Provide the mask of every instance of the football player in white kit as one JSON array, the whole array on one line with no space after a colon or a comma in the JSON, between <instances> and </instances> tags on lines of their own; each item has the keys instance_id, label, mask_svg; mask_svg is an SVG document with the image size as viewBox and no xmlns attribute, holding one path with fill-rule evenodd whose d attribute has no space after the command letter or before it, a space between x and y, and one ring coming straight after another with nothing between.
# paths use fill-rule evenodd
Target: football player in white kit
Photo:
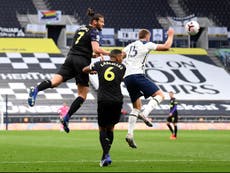
<instances>
[{"instance_id":1,"label":"football player in white kit","mask_svg":"<svg viewBox=\"0 0 230 173\"><path fill-rule=\"evenodd\" d=\"M164 51L168 50L172 46L174 34L174 30L170 27L167 32L168 36L164 44L157 44L150 42L150 38L151 34L149 30L145 29L141 29L138 34L139 39L131 43L124 48L123 51L126 55L126 59L123 61L126 67L126 71L124 79L125 84L129 93L133 106L133 108L129 116L128 125L128 133L126 137L126 140L130 147L137 148L137 146L134 140L134 130L137 119L138 118L143 120L147 126L152 126L152 122L147 118L151 111L160 103L164 100L164 95L162 91L158 87L158 86L145 76L144 71L145 63L147 56L151 50ZM148 103L143 111L141 111L142 103L140 97L144 95L145 99L150 98Z\"/></svg>"}]
</instances>

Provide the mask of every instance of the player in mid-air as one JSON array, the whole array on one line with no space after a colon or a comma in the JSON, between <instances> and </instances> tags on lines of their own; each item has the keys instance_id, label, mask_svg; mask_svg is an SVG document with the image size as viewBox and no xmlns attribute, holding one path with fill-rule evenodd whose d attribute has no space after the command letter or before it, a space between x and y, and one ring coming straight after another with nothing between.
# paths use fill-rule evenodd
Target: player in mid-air
<instances>
[{"instance_id":1,"label":"player in mid-air","mask_svg":"<svg viewBox=\"0 0 230 173\"><path fill-rule=\"evenodd\" d=\"M170 109L169 116L167 118L167 123L166 123L171 133L170 139L177 139L177 126L178 118L177 103L178 105L176 98L175 99L174 94L171 90L169 93L170 99ZM170 124L171 122L173 125L173 129L172 126Z\"/></svg>"},{"instance_id":2,"label":"player in mid-air","mask_svg":"<svg viewBox=\"0 0 230 173\"><path fill-rule=\"evenodd\" d=\"M156 44L150 41L151 32L146 29L141 29L138 34L139 39L131 43L124 48L123 51L126 55L126 59L124 61L126 68L126 72L124 82L126 86L130 96L132 104L133 104L133 108L130 114L128 122L128 133L126 137L126 141L128 142L129 146L133 148L138 148L134 140L134 130L137 118L142 119L146 124L146 125L151 127L152 125L151 121L147 118L151 111L159 104L163 101L164 97L163 92L157 87L158 86L145 76L144 71L145 63L147 56L151 50L164 51L169 49L173 43L174 31L171 27L167 30L168 37L164 44ZM142 103L140 97L143 96L150 99L142 113L141 111Z\"/></svg>"},{"instance_id":3,"label":"player in mid-air","mask_svg":"<svg viewBox=\"0 0 230 173\"><path fill-rule=\"evenodd\" d=\"M125 66L121 63L124 55L121 50L115 49L110 52L110 61L100 61L93 64L84 68L83 71L88 73L92 73L97 72L99 81L98 98L98 106L97 110L98 114L98 118L99 132L100 142L103 152L100 163L101 167L110 165L112 161L109 152L113 142L114 134L114 126L118 123L120 119L123 101L123 94L122 96L120 85L126 70Z\"/></svg>"},{"instance_id":4,"label":"player in mid-air","mask_svg":"<svg viewBox=\"0 0 230 173\"><path fill-rule=\"evenodd\" d=\"M70 79L75 78L77 86L78 97L72 103L68 112L64 117L60 119L64 127L65 132L70 132L68 125L69 120L74 113L78 110L86 99L89 88L89 75L82 72L83 68L91 63L91 59L94 53L96 55L109 55L110 52L105 50L101 48L99 43L100 39L99 33L102 29L104 25L104 18L102 14L96 13L96 15L92 9L88 9L87 13L90 18L90 24L81 26L75 33L73 40L72 46L69 51L66 59L60 70L56 73L52 79L41 82L38 86L30 88L28 102L29 106L34 106L35 102L38 92L42 91L48 88L53 88L59 86L63 82L65 82Z\"/></svg>"}]
</instances>

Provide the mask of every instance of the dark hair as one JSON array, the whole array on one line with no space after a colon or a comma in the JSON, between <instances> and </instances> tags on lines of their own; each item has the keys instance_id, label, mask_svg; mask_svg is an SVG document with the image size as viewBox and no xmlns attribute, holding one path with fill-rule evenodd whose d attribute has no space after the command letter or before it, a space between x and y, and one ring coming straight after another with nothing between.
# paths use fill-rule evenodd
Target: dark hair
<instances>
[{"instance_id":1,"label":"dark hair","mask_svg":"<svg viewBox=\"0 0 230 173\"><path fill-rule=\"evenodd\" d=\"M110 57L115 58L116 58L117 55L122 54L122 51L118 49L113 49L110 53Z\"/></svg>"},{"instance_id":2,"label":"dark hair","mask_svg":"<svg viewBox=\"0 0 230 173\"><path fill-rule=\"evenodd\" d=\"M91 24L93 20L94 20L98 21L100 17L101 18L103 18L105 17L101 14L97 13L95 14L94 10L92 8L88 8L87 11L87 15L91 17L90 22Z\"/></svg>"}]
</instances>

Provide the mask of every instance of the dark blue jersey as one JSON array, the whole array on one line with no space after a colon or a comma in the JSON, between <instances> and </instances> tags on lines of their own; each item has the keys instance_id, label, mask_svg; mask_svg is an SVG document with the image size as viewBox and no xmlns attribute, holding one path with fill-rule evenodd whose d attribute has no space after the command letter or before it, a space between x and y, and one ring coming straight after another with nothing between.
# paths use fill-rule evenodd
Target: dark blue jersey
<instances>
[{"instance_id":1,"label":"dark blue jersey","mask_svg":"<svg viewBox=\"0 0 230 173\"><path fill-rule=\"evenodd\" d=\"M90 26L87 26L83 25L76 31L74 36L71 48L69 52L69 54L74 54L82 56L84 58L91 59L92 55L93 52L91 43L92 41L96 41L98 42L100 41L100 37L99 30Z\"/></svg>"},{"instance_id":2,"label":"dark blue jersey","mask_svg":"<svg viewBox=\"0 0 230 173\"><path fill-rule=\"evenodd\" d=\"M173 114L177 114L177 104L178 104L175 98L171 98L170 101L170 106L169 104L170 108L170 113Z\"/></svg>"},{"instance_id":3,"label":"dark blue jersey","mask_svg":"<svg viewBox=\"0 0 230 173\"><path fill-rule=\"evenodd\" d=\"M121 89L120 85L123 79L124 74L126 69L124 65L114 61L100 61L95 63L91 66L92 70L93 70L97 71L98 75L99 83L98 97L98 101L107 101L122 102L123 98L123 96L121 92Z\"/></svg>"}]
</instances>

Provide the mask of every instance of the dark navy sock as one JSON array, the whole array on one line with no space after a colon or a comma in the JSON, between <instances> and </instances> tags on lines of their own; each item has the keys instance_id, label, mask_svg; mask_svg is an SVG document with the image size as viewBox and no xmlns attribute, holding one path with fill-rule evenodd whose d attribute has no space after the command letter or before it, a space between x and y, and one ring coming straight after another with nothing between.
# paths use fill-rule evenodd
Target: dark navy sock
<instances>
[{"instance_id":1,"label":"dark navy sock","mask_svg":"<svg viewBox=\"0 0 230 173\"><path fill-rule=\"evenodd\" d=\"M85 100L81 97L77 97L71 105L69 110L67 114L69 118L80 108L84 101Z\"/></svg>"},{"instance_id":2,"label":"dark navy sock","mask_svg":"<svg viewBox=\"0 0 230 173\"><path fill-rule=\"evenodd\" d=\"M107 131L107 135L110 141L110 145L112 145L114 137L114 135L113 131Z\"/></svg>"},{"instance_id":3,"label":"dark navy sock","mask_svg":"<svg viewBox=\"0 0 230 173\"><path fill-rule=\"evenodd\" d=\"M174 129L174 135L177 136L177 126L175 124Z\"/></svg>"},{"instance_id":4,"label":"dark navy sock","mask_svg":"<svg viewBox=\"0 0 230 173\"><path fill-rule=\"evenodd\" d=\"M68 113L67 115L65 115L63 119L64 119L64 121L68 122L70 117L69 117Z\"/></svg>"},{"instance_id":5,"label":"dark navy sock","mask_svg":"<svg viewBox=\"0 0 230 173\"><path fill-rule=\"evenodd\" d=\"M167 124L168 127L171 132L172 134L173 132L173 130L170 124Z\"/></svg>"},{"instance_id":6,"label":"dark navy sock","mask_svg":"<svg viewBox=\"0 0 230 173\"><path fill-rule=\"evenodd\" d=\"M109 153L110 147L111 146L110 141L107 135L107 132L105 131L100 131L100 136L99 134L100 138L100 141L103 152L103 154L101 160L103 160L105 156L105 155Z\"/></svg>"},{"instance_id":7,"label":"dark navy sock","mask_svg":"<svg viewBox=\"0 0 230 173\"><path fill-rule=\"evenodd\" d=\"M50 80L46 80L42 82L37 86L38 91L42 91L48 88L51 88L52 86L52 84Z\"/></svg>"}]
</instances>

